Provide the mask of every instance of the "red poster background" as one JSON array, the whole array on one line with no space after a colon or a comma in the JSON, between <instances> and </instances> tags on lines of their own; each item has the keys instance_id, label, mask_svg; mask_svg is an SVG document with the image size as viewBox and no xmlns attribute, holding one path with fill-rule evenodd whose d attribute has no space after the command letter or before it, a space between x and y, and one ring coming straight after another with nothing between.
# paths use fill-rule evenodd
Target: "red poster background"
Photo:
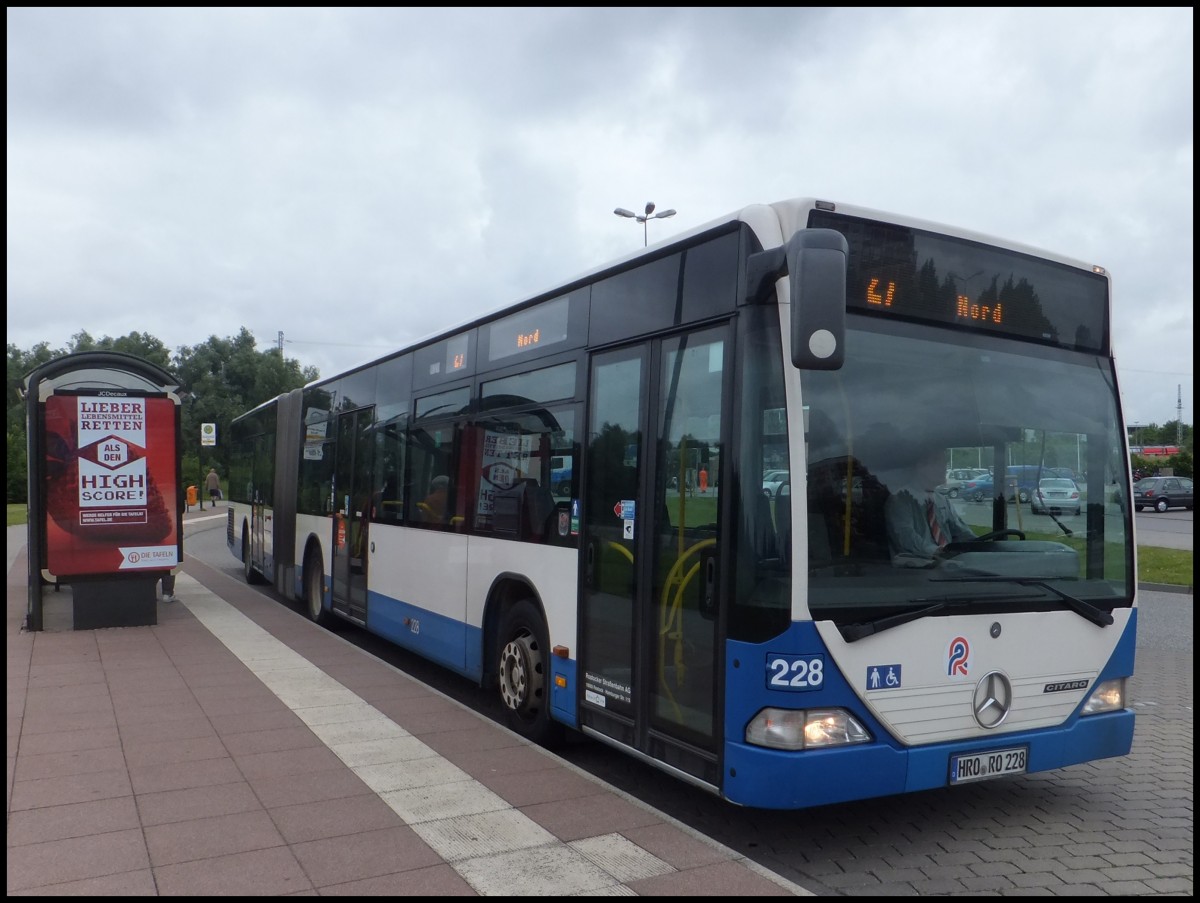
<instances>
[{"instance_id":1,"label":"red poster background","mask_svg":"<svg viewBox=\"0 0 1200 903\"><path fill-rule=\"evenodd\" d=\"M145 447L131 449L131 458L145 458L147 479L145 502L132 505L106 505L116 522L100 523L81 522L80 485L79 408L80 395L91 401L90 393L74 395L51 395L45 404L45 482L46 568L52 577L161 573L180 564L180 508L176 438L177 405L170 398L108 397L96 399L105 402L137 401L145 405ZM84 455L94 455L96 451L85 442Z\"/></svg>"}]
</instances>

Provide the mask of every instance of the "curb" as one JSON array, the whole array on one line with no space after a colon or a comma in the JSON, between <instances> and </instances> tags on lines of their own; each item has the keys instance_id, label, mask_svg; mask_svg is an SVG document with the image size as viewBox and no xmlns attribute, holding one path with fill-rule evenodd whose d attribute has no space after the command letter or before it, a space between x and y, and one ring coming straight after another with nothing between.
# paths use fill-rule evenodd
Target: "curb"
<instances>
[{"instance_id":1,"label":"curb","mask_svg":"<svg viewBox=\"0 0 1200 903\"><path fill-rule=\"evenodd\" d=\"M1138 583L1138 590L1192 595L1194 590L1191 584L1186 586L1180 585L1166 584Z\"/></svg>"}]
</instances>

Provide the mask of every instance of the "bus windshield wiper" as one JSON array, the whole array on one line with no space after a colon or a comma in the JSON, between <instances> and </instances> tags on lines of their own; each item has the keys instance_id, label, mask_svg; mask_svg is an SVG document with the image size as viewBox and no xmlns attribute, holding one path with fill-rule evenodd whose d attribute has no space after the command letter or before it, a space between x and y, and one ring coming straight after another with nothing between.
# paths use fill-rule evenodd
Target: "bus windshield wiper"
<instances>
[{"instance_id":1,"label":"bus windshield wiper","mask_svg":"<svg viewBox=\"0 0 1200 903\"><path fill-rule=\"evenodd\" d=\"M1058 517L1047 507L1043 510L1054 522L1066 536L1075 536L1074 532L1068 527L1060 521Z\"/></svg>"},{"instance_id":2,"label":"bus windshield wiper","mask_svg":"<svg viewBox=\"0 0 1200 903\"><path fill-rule=\"evenodd\" d=\"M853 642L898 626L947 610L970 611L976 604L1027 600L1029 596L1021 595L1002 594L968 599L953 597L942 599L927 605L923 604L933 601L929 598L913 599L909 603L924 606L876 619L841 625L839 628L846 642Z\"/></svg>"},{"instance_id":3,"label":"bus windshield wiper","mask_svg":"<svg viewBox=\"0 0 1200 903\"><path fill-rule=\"evenodd\" d=\"M881 618L875 620L845 625L840 629L846 642L852 642L880 632L921 618L947 608L945 602L939 602L932 605Z\"/></svg>"},{"instance_id":4,"label":"bus windshield wiper","mask_svg":"<svg viewBox=\"0 0 1200 903\"><path fill-rule=\"evenodd\" d=\"M1114 621L1112 614L1083 600L1062 591L1041 578L1029 578L995 575L993 576L967 576L944 578L935 578L935 582L987 582L1010 583L1023 586L1031 586L1044 589L1059 597L1072 610L1086 619L1102 627L1112 625Z\"/></svg>"}]
</instances>

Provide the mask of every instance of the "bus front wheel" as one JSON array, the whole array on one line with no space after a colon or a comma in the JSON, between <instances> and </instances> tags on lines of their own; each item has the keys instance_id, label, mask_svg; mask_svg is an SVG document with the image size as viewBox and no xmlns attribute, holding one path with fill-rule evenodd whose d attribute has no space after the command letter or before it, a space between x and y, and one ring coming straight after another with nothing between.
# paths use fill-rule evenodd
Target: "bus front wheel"
<instances>
[{"instance_id":1,"label":"bus front wheel","mask_svg":"<svg viewBox=\"0 0 1200 903\"><path fill-rule=\"evenodd\" d=\"M500 700L504 708L509 726L515 731L533 742L549 746L561 736L561 725L551 720L549 709L550 695L549 641L546 627L536 606L529 599L522 599L512 606L502 616L499 633L497 670Z\"/></svg>"}]
</instances>

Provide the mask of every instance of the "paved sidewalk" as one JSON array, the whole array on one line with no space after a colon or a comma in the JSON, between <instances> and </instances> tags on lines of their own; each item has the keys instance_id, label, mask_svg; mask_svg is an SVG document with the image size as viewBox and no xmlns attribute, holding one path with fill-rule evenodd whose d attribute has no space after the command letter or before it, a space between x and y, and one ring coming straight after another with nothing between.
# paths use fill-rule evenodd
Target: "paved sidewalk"
<instances>
[{"instance_id":1,"label":"paved sidewalk","mask_svg":"<svg viewBox=\"0 0 1200 903\"><path fill-rule=\"evenodd\" d=\"M177 604L158 603L158 625L83 631L70 628L70 592L47 593L46 630L25 633L26 565L23 528L9 528L7 632L8 666L8 895L270 895L304 893L372 895L809 895L806 891L571 766L203 563L187 560L176 584Z\"/></svg>"}]
</instances>

